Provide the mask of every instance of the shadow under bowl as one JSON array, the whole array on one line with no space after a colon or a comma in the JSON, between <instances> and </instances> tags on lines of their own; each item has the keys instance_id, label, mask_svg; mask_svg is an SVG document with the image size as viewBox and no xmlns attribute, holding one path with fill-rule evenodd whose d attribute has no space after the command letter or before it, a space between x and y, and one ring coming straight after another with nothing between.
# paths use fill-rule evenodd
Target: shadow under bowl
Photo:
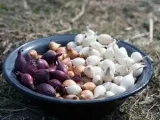
<instances>
[{"instance_id":1,"label":"shadow under bowl","mask_svg":"<svg viewBox=\"0 0 160 120\"><path fill-rule=\"evenodd\" d=\"M17 80L16 75L12 72L14 68L14 65L18 50L23 47L23 55L25 55L28 51L32 49L36 50L39 54L42 54L48 50L48 45L51 40L52 40L63 45L65 45L69 42L74 40L75 36L74 34L65 34L63 35L59 35L43 38L39 38L41 39L34 40L23 45L11 52L6 58L3 64L3 74L5 79L14 87L31 98L35 101L36 101L36 104L42 106L42 108L52 115L53 115L66 118L67 117L71 117L74 119L83 119L87 116L91 119L97 119L97 117L102 116L109 114L118 108L125 100L125 99L141 90L142 89L148 84L151 79L152 74L152 70L153 70L151 61L147 58L143 59L146 65L143 72L138 78L133 88L128 89L127 91L121 94L107 98L103 99L85 100L78 100L80 101L62 99L58 99L40 94L24 86ZM141 53L143 57L147 55L132 45L120 40L117 44L121 47L125 47L129 55L133 52L137 51Z\"/></svg>"}]
</instances>

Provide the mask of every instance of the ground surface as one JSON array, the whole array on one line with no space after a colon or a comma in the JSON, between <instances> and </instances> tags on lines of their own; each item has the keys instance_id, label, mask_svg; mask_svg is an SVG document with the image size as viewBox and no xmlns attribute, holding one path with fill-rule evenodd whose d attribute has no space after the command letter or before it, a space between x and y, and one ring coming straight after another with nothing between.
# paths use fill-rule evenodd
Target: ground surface
<instances>
[{"instance_id":1,"label":"ground surface","mask_svg":"<svg viewBox=\"0 0 160 120\"><path fill-rule=\"evenodd\" d=\"M13 49L28 41L45 36L53 35L56 33L77 33L83 30L85 26L89 24L92 28L100 33L107 33L112 35L113 37L125 40L131 42L136 45L139 49L143 50L153 58L154 62L154 74L151 83L143 90L137 94L133 96L128 98L124 104L120 108L120 109L111 116L108 116L105 120L109 119L118 120L160 120L160 74L159 76L160 68L160 1L158 0L92 0L88 1L68 0L0 0L0 63L1 65L4 58ZM3 120L53 120L56 118L46 116L43 110L29 103L30 100L13 88L3 79L1 73L0 80L0 119ZM149 27L149 20L151 17L154 22L154 29L153 40L154 41L150 42L148 33ZM79 18L76 18L79 13L81 14ZM2 69L0 64L0 74Z\"/></svg>"}]
</instances>

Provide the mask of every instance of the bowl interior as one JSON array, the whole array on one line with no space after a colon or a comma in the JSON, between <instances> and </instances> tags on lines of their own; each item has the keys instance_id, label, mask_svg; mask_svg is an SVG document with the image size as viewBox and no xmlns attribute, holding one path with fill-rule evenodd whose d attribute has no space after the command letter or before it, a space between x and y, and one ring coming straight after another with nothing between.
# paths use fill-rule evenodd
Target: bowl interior
<instances>
[{"instance_id":1,"label":"bowl interior","mask_svg":"<svg viewBox=\"0 0 160 120\"><path fill-rule=\"evenodd\" d=\"M84 100L77 101L71 100L65 100L58 99L40 94L34 91L33 91L26 87L21 84L17 79L14 73L12 72L14 68L15 58L16 60L18 50L21 48L23 48L23 55L25 55L29 50L34 49L40 54L42 54L48 50L48 45L51 40L55 40L54 41L63 45L65 45L69 42L74 40L75 35L68 34L65 35L60 35L43 38L38 39L27 43L14 50L14 51L9 54L9 55L5 60L3 66L3 74L6 80L13 86L22 92L27 94L37 99L38 99L51 102L70 103L72 104L79 103L89 103L104 102L111 101L119 99L125 98L137 92L146 86L150 80L152 75L152 66L151 62L147 57L144 61L147 67L145 67L143 73L138 77L137 82L136 82L134 87L129 89L125 92L119 95L118 95L103 99L86 101ZM142 52L135 47L134 46L122 41L119 41L118 44L121 47L125 47L129 55L133 52L137 51L141 53L143 57L147 55Z\"/></svg>"}]
</instances>

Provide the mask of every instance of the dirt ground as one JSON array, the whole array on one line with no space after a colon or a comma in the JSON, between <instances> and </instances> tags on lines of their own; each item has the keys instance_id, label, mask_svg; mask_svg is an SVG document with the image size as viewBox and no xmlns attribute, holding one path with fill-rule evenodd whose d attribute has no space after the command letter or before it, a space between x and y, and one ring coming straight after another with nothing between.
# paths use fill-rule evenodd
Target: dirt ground
<instances>
[{"instance_id":1,"label":"dirt ground","mask_svg":"<svg viewBox=\"0 0 160 120\"><path fill-rule=\"evenodd\" d=\"M147 87L134 96L128 98L124 104L114 114L110 116L106 116L105 120L160 120L160 63L160 0L86 0L82 1L74 0L0 0L0 64L2 64L4 59L8 53L17 47L26 42L33 40L33 39L53 35L59 33L77 33L83 30L86 25L90 25L92 29L93 29L99 33L107 33L118 39L122 39L126 41L130 42L135 45L140 49L144 51L153 58L154 62L154 72L152 80ZM54 120L57 118L46 116L45 112L37 106L30 105L30 100L22 94L9 85L3 78L2 71L2 65L0 65L0 120ZM153 40L151 37L152 34L149 34L149 30L151 27L152 20L154 24L153 29Z\"/></svg>"}]
</instances>

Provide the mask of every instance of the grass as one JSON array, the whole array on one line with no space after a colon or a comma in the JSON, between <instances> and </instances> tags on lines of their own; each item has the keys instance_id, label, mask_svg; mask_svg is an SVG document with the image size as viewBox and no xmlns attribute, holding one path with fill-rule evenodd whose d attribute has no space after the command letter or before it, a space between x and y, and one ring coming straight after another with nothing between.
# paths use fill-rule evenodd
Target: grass
<instances>
[{"instance_id":1,"label":"grass","mask_svg":"<svg viewBox=\"0 0 160 120\"><path fill-rule=\"evenodd\" d=\"M24 43L33 39L56 34L57 33L77 33L83 30L85 26L89 24L92 28L100 33L107 33L112 35L113 37L126 40L137 46L140 49L144 51L152 57L154 61L154 72L152 80L148 86L144 89L135 95L128 98L124 104L115 112L113 116L107 116L105 120L109 119L118 120L159 120L160 118L159 111L160 113L160 74L159 76L160 70L159 60L160 58L160 28L160 23L159 4L158 0L122 0L124 1L112 0L108 1L102 0L100 1L96 0L88 1L83 15L73 23L71 23L71 19L78 15L81 10L81 7L83 3L82 1L75 0L41 0L37 1L29 0L6 0L4 1L0 0L0 52L2 53L0 56L0 64L2 64L3 60L7 55L10 51ZM48 120L54 120L54 117L48 117L42 109L32 104L29 99L10 86L3 78L1 73L0 79L0 120ZM144 33L148 32L149 24L147 24L150 14L154 15L153 16L154 24L154 37L153 42L149 43L149 39L148 35L132 39L134 35L135 36ZM9 43L11 45L9 48Z\"/></svg>"}]
</instances>

